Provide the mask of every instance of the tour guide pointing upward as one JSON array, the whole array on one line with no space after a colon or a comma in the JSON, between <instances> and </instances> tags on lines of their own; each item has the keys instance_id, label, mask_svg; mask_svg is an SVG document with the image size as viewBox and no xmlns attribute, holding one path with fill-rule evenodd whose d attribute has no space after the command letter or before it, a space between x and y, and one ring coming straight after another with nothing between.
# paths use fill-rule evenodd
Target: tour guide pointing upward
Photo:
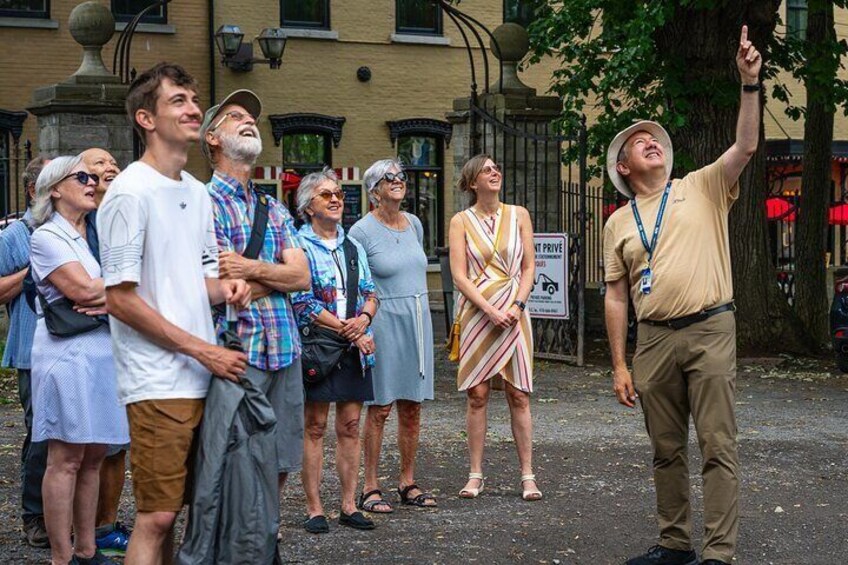
<instances>
[{"instance_id":1,"label":"tour guide pointing upward","mask_svg":"<svg viewBox=\"0 0 848 565\"><path fill-rule=\"evenodd\" d=\"M689 414L693 417L703 457L704 522L703 565L730 563L735 551L738 529L738 466L735 413L736 336L729 249L728 211L739 195L738 178L757 148L760 120L759 100L761 56L747 38L748 28L743 25L736 60L743 87L734 143L717 161L680 179L670 180L673 158L671 141L666 131L656 122L642 121L617 134L607 152L607 170L616 188L631 199L630 204L614 212L604 228L604 245L606 325L610 343L616 395L620 403L631 408L639 397L652 446L660 541L645 554L627 561L628 565L695 565L699 562L691 544L691 513L689 499L687 443ZM633 368L635 386L625 361L628 291L634 304L639 325Z\"/></svg>"}]
</instances>

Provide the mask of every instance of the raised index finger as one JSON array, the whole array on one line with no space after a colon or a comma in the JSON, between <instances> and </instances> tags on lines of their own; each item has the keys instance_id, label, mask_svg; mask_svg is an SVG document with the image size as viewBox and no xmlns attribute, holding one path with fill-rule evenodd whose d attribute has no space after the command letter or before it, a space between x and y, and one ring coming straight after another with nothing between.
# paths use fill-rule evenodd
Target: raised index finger
<instances>
[{"instance_id":1,"label":"raised index finger","mask_svg":"<svg viewBox=\"0 0 848 565\"><path fill-rule=\"evenodd\" d=\"M740 46L745 44L747 40L748 34L748 29L747 25L743 25L741 31L740 42Z\"/></svg>"}]
</instances>

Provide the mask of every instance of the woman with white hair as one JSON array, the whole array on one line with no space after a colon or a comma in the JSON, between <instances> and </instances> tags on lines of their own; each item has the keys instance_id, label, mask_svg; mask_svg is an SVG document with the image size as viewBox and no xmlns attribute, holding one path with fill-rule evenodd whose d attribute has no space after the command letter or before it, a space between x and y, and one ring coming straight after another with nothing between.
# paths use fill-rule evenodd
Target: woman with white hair
<instances>
[{"instance_id":1,"label":"woman with white hair","mask_svg":"<svg viewBox=\"0 0 848 565\"><path fill-rule=\"evenodd\" d=\"M385 499L379 485L378 470L385 424L394 403L397 407L400 466L397 490L401 503L419 507L436 507L436 497L417 486L415 479L415 463L419 439L422 401L434 399L433 337L426 278L427 258L423 248L423 227L418 217L400 210L407 193L406 176L400 163L392 158L375 161L364 174L364 181L371 201L376 208L353 226L349 232L365 249L381 305L380 314L373 323L374 339L379 355L373 371L374 387L374 401L369 403L365 425L365 485L358 505L364 510L377 513L389 513L393 511L392 505Z\"/></svg>"},{"instance_id":2,"label":"woman with white hair","mask_svg":"<svg viewBox=\"0 0 848 565\"><path fill-rule=\"evenodd\" d=\"M312 283L309 290L292 294L292 304L303 341L302 363L305 385L305 424L302 481L307 501L307 519L303 526L309 533L327 533L329 528L320 497L321 474L323 463L323 441L330 403L336 403L335 429L337 438L336 463L342 492L339 524L357 529L373 529L375 524L356 509L355 498L360 459L359 422L363 402L373 400L372 371L375 348L370 325L377 311L377 300L365 252L359 244L346 237L341 222L344 205L344 195L334 171L326 169L303 177L297 191L297 211L305 223L298 232L309 262ZM319 334L330 349L319 349L312 343ZM332 364L325 361L332 356Z\"/></svg>"},{"instance_id":3,"label":"woman with white hair","mask_svg":"<svg viewBox=\"0 0 848 565\"><path fill-rule=\"evenodd\" d=\"M89 173L80 156L56 158L46 165L38 177L32 213L31 266L39 297L36 304L38 317L32 350L33 424L33 441L48 441L48 459L42 485L45 521L54 565L114 563L95 549L95 519L98 497L99 469L109 444L123 444L129 441L125 410L118 402L116 379L108 325L101 319L105 312L105 293L100 268L86 242L86 215L96 208L97 175ZM70 542L73 525L74 545Z\"/></svg>"}]
</instances>

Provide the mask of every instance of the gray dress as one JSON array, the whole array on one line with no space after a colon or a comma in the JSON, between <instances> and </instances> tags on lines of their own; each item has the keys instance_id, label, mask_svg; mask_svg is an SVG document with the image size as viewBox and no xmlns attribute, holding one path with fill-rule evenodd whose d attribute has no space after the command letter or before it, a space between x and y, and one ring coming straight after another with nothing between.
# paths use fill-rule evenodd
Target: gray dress
<instances>
[{"instance_id":1,"label":"gray dress","mask_svg":"<svg viewBox=\"0 0 848 565\"><path fill-rule=\"evenodd\" d=\"M349 235L365 248L380 306L372 324L376 348L373 372L374 400L368 404L387 405L399 399L417 402L434 399L433 336L426 277L427 258L423 250L423 228L417 217L404 213L409 224L404 231L391 230L369 213L351 228Z\"/></svg>"}]
</instances>

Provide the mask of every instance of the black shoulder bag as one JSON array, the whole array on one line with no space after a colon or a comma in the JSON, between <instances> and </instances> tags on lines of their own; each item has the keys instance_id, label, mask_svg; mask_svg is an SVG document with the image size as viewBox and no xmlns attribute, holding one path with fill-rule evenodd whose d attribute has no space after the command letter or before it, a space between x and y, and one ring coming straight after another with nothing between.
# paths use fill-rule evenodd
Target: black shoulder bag
<instances>
[{"instance_id":1,"label":"black shoulder bag","mask_svg":"<svg viewBox=\"0 0 848 565\"><path fill-rule=\"evenodd\" d=\"M343 354L353 346L351 342L341 336L334 330L313 323L300 329L302 348L301 362L304 382L309 385L320 383L337 369ZM345 255L347 276L346 287L347 306L346 311L347 320L353 318L356 313L356 305L358 296L359 274L358 256L356 248L349 238L345 237L342 247Z\"/></svg>"}]
</instances>

